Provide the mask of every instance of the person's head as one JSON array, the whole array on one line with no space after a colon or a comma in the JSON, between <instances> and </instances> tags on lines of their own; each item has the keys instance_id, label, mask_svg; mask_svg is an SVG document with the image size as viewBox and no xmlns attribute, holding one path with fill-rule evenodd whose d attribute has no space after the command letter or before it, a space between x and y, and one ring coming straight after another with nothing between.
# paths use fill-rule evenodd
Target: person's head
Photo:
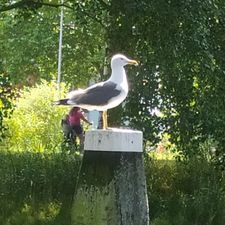
<instances>
[{"instance_id":1,"label":"person's head","mask_svg":"<svg viewBox=\"0 0 225 225\"><path fill-rule=\"evenodd\" d=\"M81 109L78 107L73 107L71 110L71 112L77 112Z\"/></svg>"}]
</instances>

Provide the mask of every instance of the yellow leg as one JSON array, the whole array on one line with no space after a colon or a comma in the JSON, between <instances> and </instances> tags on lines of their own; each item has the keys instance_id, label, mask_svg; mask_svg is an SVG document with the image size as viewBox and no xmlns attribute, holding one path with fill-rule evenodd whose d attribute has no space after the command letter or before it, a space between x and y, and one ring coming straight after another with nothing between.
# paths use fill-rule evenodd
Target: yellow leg
<instances>
[{"instance_id":1,"label":"yellow leg","mask_svg":"<svg viewBox=\"0 0 225 225\"><path fill-rule=\"evenodd\" d=\"M108 128L107 115L107 111L103 111L102 118L103 116L103 128L104 130Z\"/></svg>"}]
</instances>

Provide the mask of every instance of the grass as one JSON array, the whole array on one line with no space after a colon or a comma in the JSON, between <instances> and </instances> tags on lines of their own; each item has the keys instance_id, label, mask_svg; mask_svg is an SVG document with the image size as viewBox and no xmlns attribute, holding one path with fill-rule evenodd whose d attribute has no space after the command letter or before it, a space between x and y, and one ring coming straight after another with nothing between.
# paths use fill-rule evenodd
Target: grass
<instances>
[{"instance_id":1,"label":"grass","mask_svg":"<svg viewBox=\"0 0 225 225\"><path fill-rule=\"evenodd\" d=\"M76 180L79 168L80 160L79 156L62 154L48 154L26 153L0 153L0 160L1 165L0 170L0 203L1 207L0 212L0 225L34 225L38 224L53 225L70 225L70 209L75 188Z\"/></svg>"},{"instance_id":2,"label":"grass","mask_svg":"<svg viewBox=\"0 0 225 225\"><path fill-rule=\"evenodd\" d=\"M76 155L58 154L16 153L7 153L0 152L0 225L70 225L70 211L78 173L80 164L80 157ZM214 165L203 159L194 158L188 162L176 162L171 155L145 156L147 182L150 211L151 225L225 225L225 173L215 168Z\"/></svg>"},{"instance_id":3,"label":"grass","mask_svg":"<svg viewBox=\"0 0 225 225\"><path fill-rule=\"evenodd\" d=\"M146 165L148 193L150 205L151 225L221 225L225 224L225 209L223 206L225 203L225 173L215 168L214 165L204 159L194 158L187 162L178 162L174 160L156 159L148 158Z\"/></svg>"}]
</instances>

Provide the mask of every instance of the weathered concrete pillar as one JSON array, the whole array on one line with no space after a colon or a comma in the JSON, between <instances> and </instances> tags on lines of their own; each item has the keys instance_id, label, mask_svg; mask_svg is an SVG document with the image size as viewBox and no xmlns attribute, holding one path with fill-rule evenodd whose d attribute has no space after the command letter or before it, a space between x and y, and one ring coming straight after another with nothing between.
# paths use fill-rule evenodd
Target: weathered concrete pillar
<instances>
[{"instance_id":1,"label":"weathered concrete pillar","mask_svg":"<svg viewBox=\"0 0 225 225\"><path fill-rule=\"evenodd\" d=\"M87 132L85 138L84 154L74 198L72 210L72 225L149 225L149 216L147 195L146 182L142 151L142 132L130 130L112 129L114 130L95 130Z\"/></svg>"}]
</instances>

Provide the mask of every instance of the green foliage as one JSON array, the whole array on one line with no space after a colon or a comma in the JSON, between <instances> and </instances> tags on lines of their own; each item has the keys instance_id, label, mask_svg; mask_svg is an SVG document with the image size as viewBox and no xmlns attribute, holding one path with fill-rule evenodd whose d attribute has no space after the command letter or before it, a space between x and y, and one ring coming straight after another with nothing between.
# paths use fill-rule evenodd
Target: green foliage
<instances>
[{"instance_id":1,"label":"green foliage","mask_svg":"<svg viewBox=\"0 0 225 225\"><path fill-rule=\"evenodd\" d=\"M44 225L69 225L72 202L81 160L80 156L54 153L50 154L27 152L20 152L13 153L0 151L0 188L1 192L0 199L0 204L4 206L0 208L0 220L2 224L13 225L23 225L21 224L33 225L37 224ZM213 225L224 225L225 219L225 193L224 189L225 181L224 171L217 170L213 165L203 158L194 158L190 161L185 163L172 160L161 160L151 159L146 155L145 161L146 173L150 211L151 225L200 225L204 224Z\"/></svg>"},{"instance_id":2,"label":"green foliage","mask_svg":"<svg viewBox=\"0 0 225 225\"><path fill-rule=\"evenodd\" d=\"M143 130L145 138L153 143L158 141L158 133L163 132L170 133L172 143L176 143L185 155L190 156L197 153L199 143L211 137L218 141L220 149L224 152L224 117L225 113L224 102L224 71L225 61L223 56L224 48L224 22L225 14L223 1L175 1L125 1L113 0L111 4L109 16L110 25L107 31L109 49L110 53L121 51L140 60L140 66L129 71L130 91L123 115L125 121L130 120L130 126ZM162 116L153 113L155 109L161 110Z\"/></svg>"},{"instance_id":3,"label":"green foliage","mask_svg":"<svg viewBox=\"0 0 225 225\"><path fill-rule=\"evenodd\" d=\"M53 151L59 151L63 136L61 126L61 120L66 112L68 111L68 108L63 107L53 106L52 102L59 98L58 93L56 89L56 84L43 81L40 85L36 85L35 87L25 89L19 93L20 97L16 100L16 107L11 117L12 118L7 119L6 121L8 128L8 137L4 140L5 148L15 151L32 151L36 152ZM63 85L61 88L62 93L64 93L66 89Z\"/></svg>"},{"instance_id":4,"label":"green foliage","mask_svg":"<svg viewBox=\"0 0 225 225\"><path fill-rule=\"evenodd\" d=\"M60 154L53 154L27 153L29 152L18 153L0 152L0 161L1 165L0 172L0 188L1 192L0 199L0 204L5 207L0 207L0 218L1 224L8 225L20 225L24 224L31 225L41 224L50 225L70 225L70 209L73 198L77 175L79 170L80 158L72 155Z\"/></svg>"},{"instance_id":5,"label":"green foliage","mask_svg":"<svg viewBox=\"0 0 225 225\"><path fill-rule=\"evenodd\" d=\"M4 118L6 118L10 116L12 109L12 99L13 95L10 82L9 83L9 78L1 71L1 67L0 70L0 143L5 136L5 133L7 129L4 123Z\"/></svg>"},{"instance_id":6,"label":"green foliage","mask_svg":"<svg viewBox=\"0 0 225 225\"><path fill-rule=\"evenodd\" d=\"M224 135L225 131L224 76L225 65L224 54L225 13L223 0L181 1L176 0L166 1L131 0L127 1L113 0L109 1L97 0L85 0L83 1L66 1L65 12L63 46L63 81L70 82L75 87L86 85L88 80L102 71L106 44L108 49L105 55L110 56L115 53L120 52L140 61L140 66L136 68L129 68L130 92L125 107L111 110L110 120L116 125L120 125L125 121L129 121L130 126L144 131L145 140L154 144L159 141L159 133L165 132L170 134L171 142L176 144L187 157L198 153L198 146L209 138L214 139L218 144L218 153L223 156L225 143ZM9 7L7 12L0 14L0 52L4 65L14 82L21 80L25 81L29 75L33 75L50 80L55 75L57 58L59 21L59 3L55 1L21 1L23 5L17 5L18 1L9 2L4 0L1 7ZM19 14L20 10L29 12L27 16ZM154 113L156 109L161 112L161 117ZM18 10L10 11L11 5ZM49 3L55 6L48 7Z\"/></svg>"},{"instance_id":7,"label":"green foliage","mask_svg":"<svg viewBox=\"0 0 225 225\"><path fill-rule=\"evenodd\" d=\"M193 158L187 163L172 161L155 160L147 161L146 166L148 188L150 209L151 216L153 225L174 225L178 224L183 225L189 225L194 224L199 225L203 224L216 225L222 225L225 221L225 213L223 205L225 202L225 193L223 187L225 183L224 172L216 170L212 164L211 164L204 159Z\"/></svg>"},{"instance_id":8,"label":"green foliage","mask_svg":"<svg viewBox=\"0 0 225 225\"><path fill-rule=\"evenodd\" d=\"M18 83L29 84L29 77L34 77L38 79L42 78L47 80L56 79L55 75L57 70L59 31L59 21L60 9L47 7L41 8L35 13L31 13L28 17L20 16L14 11L4 14L0 14L0 54L3 59L3 63L7 73L10 74L13 83ZM62 81L69 82L75 87L86 85L90 78L97 77L103 65L104 55L104 31L101 26L96 21L90 20L88 16L79 19L80 12L65 9L64 12L62 62ZM88 21L84 23L83 20ZM82 10L78 8L76 10Z\"/></svg>"}]
</instances>

